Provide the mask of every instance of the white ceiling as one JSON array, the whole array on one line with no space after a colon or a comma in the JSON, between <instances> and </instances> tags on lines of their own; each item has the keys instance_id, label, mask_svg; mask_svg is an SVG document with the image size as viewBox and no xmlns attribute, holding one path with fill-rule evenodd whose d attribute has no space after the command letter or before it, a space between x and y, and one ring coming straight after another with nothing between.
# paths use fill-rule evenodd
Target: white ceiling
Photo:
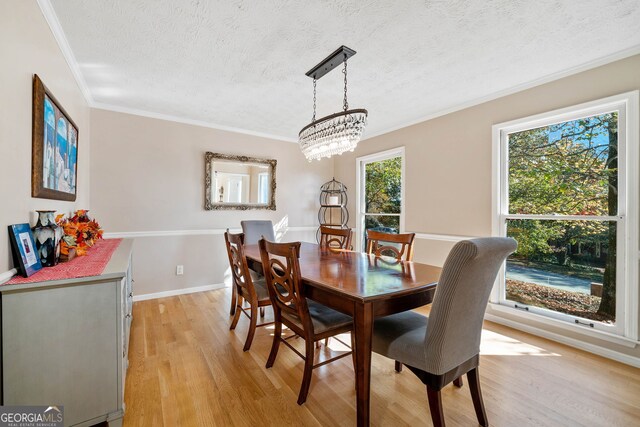
<instances>
[{"instance_id":1,"label":"white ceiling","mask_svg":"<svg viewBox=\"0 0 640 427\"><path fill-rule=\"evenodd\" d=\"M93 105L104 108L151 113L295 141L299 130L310 121L312 113L312 81L304 73L343 43L359 52L349 62L349 107L369 109L369 124L364 137L383 133L452 109L471 104L601 60L640 52L640 1L636 0L493 0L406 0L398 1L278 0L113 0L109 1L39 0L45 12L53 12L61 28L89 93ZM342 108L342 72L335 70L318 81L318 117L335 112Z\"/></svg>"}]
</instances>

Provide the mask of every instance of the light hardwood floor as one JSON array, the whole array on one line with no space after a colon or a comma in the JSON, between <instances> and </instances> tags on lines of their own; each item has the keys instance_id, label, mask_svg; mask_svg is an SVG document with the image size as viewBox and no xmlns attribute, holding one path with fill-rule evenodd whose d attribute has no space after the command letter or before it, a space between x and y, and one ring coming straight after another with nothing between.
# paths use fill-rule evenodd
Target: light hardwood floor
<instances>
[{"instance_id":1,"label":"light hardwood floor","mask_svg":"<svg viewBox=\"0 0 640 427\"><path fill-rule=\"evenodd\" d=\"M355 394L352 362L350 356L314 370L309 397L302 407L295 402L302 378L303 361L288 348L281 346L275 366L267 371L265 364L271 344L270 328L258 328L251 351L242 352L248 321L243 315L235 331L228 331L230 290L224 289L135 303L131 336L125 398L126 403L125 426L355 426ZM486 321L483 337L480 371L482 390L491 426L640 426L640 370ZM425 388L409 370L395 374L393 361L374 354L372 368L371 419L374 426L431 425ZM461 390L448 385L443 391L443 402L447 425L452 426L476 426L477 422L465 377L465 385ZM332 339L329 348L342 346Z\"/></svg>"}]
</instances>

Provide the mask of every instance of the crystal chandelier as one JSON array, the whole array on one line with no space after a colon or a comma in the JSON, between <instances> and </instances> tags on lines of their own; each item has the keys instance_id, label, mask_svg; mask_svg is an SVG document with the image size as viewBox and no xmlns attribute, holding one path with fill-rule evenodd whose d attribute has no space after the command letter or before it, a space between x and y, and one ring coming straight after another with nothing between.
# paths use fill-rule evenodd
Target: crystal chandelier
<instances>
[{"instance_id":1,"label":"crystal chandelier","mask_svg":"<svg viewBox=\"0 0 640 427\"><path fill-rule=\"evenodd\" d=\"M347 60L357 52L345 46L342 46L305 74L313 79L313 117L311 123L302 128L299 134L299 140L301 151L309 161L331 156L354 150L361 137L365 127L368 113L366 109L349 109L347 97ZM342 63L343 64L344 90L343 111L326 116L316 120L316 81Z\"/></svg>"}]
</instances>

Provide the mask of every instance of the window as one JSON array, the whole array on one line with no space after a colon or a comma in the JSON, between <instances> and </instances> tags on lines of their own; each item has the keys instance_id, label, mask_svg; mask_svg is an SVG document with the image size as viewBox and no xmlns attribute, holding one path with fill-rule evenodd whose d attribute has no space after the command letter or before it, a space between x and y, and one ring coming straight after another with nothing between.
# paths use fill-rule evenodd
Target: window
<instances>
[{"instance_id":1,"label":"window","mask_svg":"<svg viewBox=\"0 0 640 427\"><path fill-rule=\"evenodd\" d=\"M371 155L358 158L356 167L358 184L357 195L357 208L358 218L356 228L356 247L363 251L366 246L366 230L370 229L390 233L401 233L404 229L404 148L402 147Z\"/></svg>"},{"instance_id":2,"label":"window","mask_svg":"<svg viewBox=\"0 0 640 427\"><path fill-rule=\"evenodd\" d=\"M268 173L258 173L258 199L257 203L261 204L268 203L269 192L268 183Z\"/></svg>"},{"instance_id":3,"label":"window","mask_svg":"<svg viewBox=\"0 0 640 427\"><path fill-rule=\"evenodd\" d=\"M518 241L518 250L510 256L494 290L492 302L528 313L540 315L590 330L596 330L637 339L638 309L637 171L638 167L637 111L638 93L633 92L558 111L494 126L494 160L500 164L494 170L494 205L495 213L494 234L512 237Z\"/></svg>"}]
</instances>

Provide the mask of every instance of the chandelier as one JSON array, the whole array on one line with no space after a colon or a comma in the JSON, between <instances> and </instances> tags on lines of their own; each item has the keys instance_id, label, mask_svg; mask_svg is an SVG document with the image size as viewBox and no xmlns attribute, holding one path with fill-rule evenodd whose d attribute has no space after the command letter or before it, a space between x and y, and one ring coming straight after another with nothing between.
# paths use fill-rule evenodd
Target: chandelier
<instances>
[{"instance_id":1,"label":"chandelier","mask_svg":"<svg viewBox=\"0 0 640 427\"><path fill-rule=\"evenodd\" d=\"M347 60L357 52L345 46L341 46L324 60L305 74L313 79L313 115L312 122L304 127L299 133L299 140L301 151L309 161L340 154L354 150L361 137L365 127L368 113L366 109L349 109L347 97ZM343 64L344 88L343 111L326 116L316 120L316 84L317 80L341 64Z\"/></svg>"}]
</instances>

